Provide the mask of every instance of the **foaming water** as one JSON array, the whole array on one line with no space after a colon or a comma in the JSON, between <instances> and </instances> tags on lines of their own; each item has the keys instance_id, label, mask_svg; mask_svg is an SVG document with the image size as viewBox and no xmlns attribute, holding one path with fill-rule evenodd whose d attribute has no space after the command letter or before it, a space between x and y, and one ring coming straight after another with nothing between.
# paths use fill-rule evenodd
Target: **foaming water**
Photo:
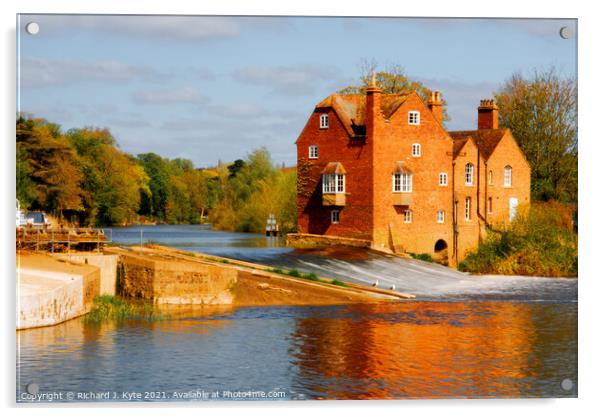
<instances>
[{"instance_id":1,"label":"foaming water","mask_svg":"<svg viewBox=\"0 0 602 416\"><path fill-rule=\"evenodd\" d=\"M143 241L151 241L185 250L201 252L310 273L351 282L389 288L415 295L420 299L463 299L548 301L577 302L577 278L540 278L509 276L471 276L440 265L357 249L332 248L320 250L296 250L286 247L281 239L267 238L258 234L221 232L212 230L209 225L179 225L174 226L150 226L119 228L113 229L113 237L116 242L124 244L140 244L141 229Z\"/></svg>"},{"instance_id":2,"label":"foaming water","mask_svg":"<svg viewBox=\"0 0 602 416\"><path fill-rule=\"evenodd\" d=\"M166 392L162 400L179 400L175 394L199 390L210 392L247 391L284 392L282 399L375 399L467 397L575 397L576 389L565 391L560 387L563 379L577 380L576 305L528 302L419 302L315 307L227 308L209 310L191 308L174 319L157 322L132 322L121 324L88 325L79 318L57 326L18 332L17 399L21 400L26 384L37 383L41 392L112 392L109 400L123 401L122 392Z\"/></svg>"}]
</instances>

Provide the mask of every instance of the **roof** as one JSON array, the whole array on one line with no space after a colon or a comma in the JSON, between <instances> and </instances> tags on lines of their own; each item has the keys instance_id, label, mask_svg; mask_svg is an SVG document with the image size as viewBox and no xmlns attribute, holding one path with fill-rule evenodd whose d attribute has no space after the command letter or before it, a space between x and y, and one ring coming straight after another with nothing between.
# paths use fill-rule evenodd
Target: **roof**
<instances>
[{"instance_id":1,"label":"roof","mask_svg":"<svg viewBox=\"0 0 602 416\"><path fill-rule=\"evenodd\" d=\"M316 108L333 108L351 136L365 134L365 119L366 95L333 94L329 96L317 105ZM381 95L381 111L385 119L390 119L395 112L407 99L413 92L409 91L397 94L385 94Z\"/></svg>"},{"instance_id":2,"label":"roof","mask_svg":"<svg viewBox=\"0 0 602 416\"><path fill-rule=\"evenodd\" d=\"M508 129L484 129L482 130L458 131L448 132L454 141L454 159L468 140L468 139L472 138L486 161L491 155L503 137L507 133Z\"/></svg>"},{"instance_id":3,"label":"roof","mask_svg":"<svg viewBox=\"0 0 602 416\"><path fill-rule=\"evenodd\" d=\"M343 166L340 162L329 162L326 166L321 173L322 175L327 174L345 174L347 173Z\"/></svg>"},{"instance_id":4,"label":"roof","mask_svg":"<svg viewBox=\"0 0 602 416\"><path fill-rule=\"evenodd\" d=\"M395 168L393 172L394 173L411 173L411 170L410 170L405 166L403 161L397 161L396 164Z\"/></svg>"}]
</instances>

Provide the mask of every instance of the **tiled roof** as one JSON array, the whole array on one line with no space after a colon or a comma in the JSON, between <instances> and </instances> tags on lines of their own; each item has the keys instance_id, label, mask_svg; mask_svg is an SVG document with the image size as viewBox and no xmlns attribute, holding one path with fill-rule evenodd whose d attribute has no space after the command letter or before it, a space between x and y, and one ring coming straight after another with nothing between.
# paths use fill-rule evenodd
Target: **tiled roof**
<instances>
[{"instance_id":1,"label":"tiled roof","mask_svg":"<svg viewBox=\"0 0 602 416\"><path fill-rule=\"evenodd\" d=\"M486 161L491 155L500 141L507 132L507 129L484 129L482 130L458 131L448 132L454 141L454 157L456 157L458 153L469 138L472 138L478 147Z\"/></svg>"},{"instance_id":2,"label":"tiled roof","mask_svg":"<svg viewBox=\"0 0 602 416\"><path fill-rule=\"evenodd\" d=\"M353 136L361 133L365 124L366 95L360 95L334 94L329 96L315 107L318 108L324 108L328 107L333 108L343 123L349 134ZM381 95L381 111L385 119L389 119L395 112L406 100L413 92L406 92L397 94L385 94Z\"/></svg>"},{"instance_id":3,"label":"tiled roof","mask_svg":"<svg viewBox=\"0 0 602 416\"><path fill-rule=\"evenodd\" d=\"M343 166L340 162L329 162L326 166L321 173L322 174L345 174L347 173Z\"/></svg>"}]
</instances>

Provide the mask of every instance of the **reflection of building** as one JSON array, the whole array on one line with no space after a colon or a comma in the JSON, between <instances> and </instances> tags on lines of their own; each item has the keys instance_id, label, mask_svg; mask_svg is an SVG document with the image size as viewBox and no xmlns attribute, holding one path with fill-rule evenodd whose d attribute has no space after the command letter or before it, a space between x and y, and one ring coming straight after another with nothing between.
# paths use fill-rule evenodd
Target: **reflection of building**
<instances>
[{"instance_id":1,"label":"reflection of building","mask_svg":"<svg viewBox=\"0 0 602 416\"><path fill-rule=\"evenodd\" d=\"M478 130L447 133L442 124L442 98L436 91L426 105L416 92L383 95L373 81L365 95L331 95L317 105L297 141L298 175L298 228L300 233L345 237L369 240L374 247L445 256L450 246L450 263L461 261L467 251L476 247L487 223L507 223L515 215L518 204L528 204L530 199L530 167L509 130L498 128L498 108L492 100L482 100L478 112Z\"/></svg>"},{"instance_id":2,"label":"reflection of building","mask_svg":"<svg viewBox=\"0 0 602 416\"><path fill-rule=\"evenodd\" d=\"M446 397L518 397L528 390L541 365L534 351L534 344L538 342L536 329L533 324L532 305L507 302L478 303L468 306L464 303L424 302L419 307L414 302L398 304L379 304L352 306L342 312L345 317L298 319L294 338L297 342L294 356L299 372L299 383L322 398L351 399L439 398Z\"/></svg>"}]
</instances>

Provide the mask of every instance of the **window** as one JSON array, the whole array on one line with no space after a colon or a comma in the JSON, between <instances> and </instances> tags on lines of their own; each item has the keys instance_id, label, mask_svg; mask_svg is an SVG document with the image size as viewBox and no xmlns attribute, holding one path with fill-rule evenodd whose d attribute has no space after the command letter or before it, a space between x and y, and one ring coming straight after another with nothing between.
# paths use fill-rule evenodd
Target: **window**
<instances>
[{"instance_id":1,"label":"window","mask_svg":"<svg viewBox=\"0 0 602 416\"><path fill-rule=\"evenodd\" d=\"M421 145L417 143L413 143L415 144L412 144L412 156L415 157L420 157L421 155Z\"/></svg>"},{"instance_id":2,"label":"window","mask_svg":"<svg viewBox=\"0 0 602 416\"><path fill-rule=\"evenodd\" d=\"M340 211L338 210L332 210L331 213L331 223L334 224L338 224L340 220Z\"/></svg>"},{"instance_id":3,"label":"window","mask_svg":"<svg viewBox=\"0 0 602 416\"><path fill-rule=\"evenodd\" d=\"M317 159L318 157L318 146L316 145L312 145L310 146L309 147L309 159Z\"/></svg>"},{"instance_id":4,"label":"window","mask_svg":"<svg viewBox=\"0 0 602 416\"><path fill-rule=\"evenodd\" d=\"M438 210L437 215L437 222L440 223L444 223L445 219L445 211L443 210Z\"/></svg>"},{"instance_id":5,"label":"window","mask_svg":"<svg viewBox=\"0 0 602 416\"><path fill-rule=\"evenodd\" d=\"M393 192L412 192L412 174L408 173L393 173Z\"/></svg>"},{"instance_id":6,"label":"window","mask_svg":"<svg viewBox=\"0 0 602 416\"><path fill-rule=\"evenodd\" d=\"M489 174L488 181L489 185L493 185L493 171L491 170L489 170Z\"/></svg>"},{"instance_id":7,"label":"window","mask_svg":"<svg viewBox=\"0 0 602 416\"><path fill-rule=\"evenodd\" d=\"M465 219L466 221L470 221L471 217L471 197L467 197L465 200Z\"/></svg>"},{"instance_id":8,"label":"window","mask_svg":"<svg viewBox=\"0 0 602 416\"><path fill-rule=\"evenodd\" d=\"M474 166L472 163L468 163L465 167L465 184L469 186L473 186L473 178Z\"/></svg>"},{"instance_id":9,"label":"window","mask_svg":"<svg viewBox=\"0 0 602 416\"><path fill-rule=\"evenodd\" d=\"M443 172L439 174L439 185L442 186L447 186L448 182L447 177L447 173Z\"/></svg>"},{"instance_id":10,"label":"window","mask_svg":"<svg viewBox=\"0 0 602 416\"><path fill-rule=\"evenodd\" d=\"M404 223L412 223L412 211L410 210L405 210L404 213Z\"/></svg>"},{"instance_id":11,"label":"window","mask_svg":"<svg viewBox=\"0 0 602 416\"><path fill-rule=\"evenodd\" d=\"M325 174L322 176L323 186L323 193L328 194L341 193L345 193L345 175L341 174Z\"/></svg>"},{"instance_id":12,"label":"window","mask_svg":"<svg viewBox=\"0 0 602 416\"><path fill-rule=\"evenodd\" d=\"M511 187L512 185L512 167L508 165L504 167L504 187Z\"/></svg>"},{"instance_id":13,"label":"window","mask_svg":"<svg viewBox=\"0 0 602 416\"><path fill-rule=\"evenodd\" d=\"M488 205L487 207L488 213L492 213L492 197L489 197L488 200Z\"/></svg>"},{"instance_id":14,"label":"window","mask_svg":"<svg viewBox=\"0 0 602 416\"><path fill-rule=\"evenodd\" d=\"M320 129L327 129L329 126L329 118L327 114L321 114L320 117Z\"/></svg>"},{"instance_id":15,"label":"window","mask_svg":"<svg viewBox=\"0 0 602 416\"><path fill-rule=\"evenodd\" d=\"M413 125L419 125L420 123L420 112L416 111L410 111L408 114L408 124Z\"/></svg>"}]
</instances>

